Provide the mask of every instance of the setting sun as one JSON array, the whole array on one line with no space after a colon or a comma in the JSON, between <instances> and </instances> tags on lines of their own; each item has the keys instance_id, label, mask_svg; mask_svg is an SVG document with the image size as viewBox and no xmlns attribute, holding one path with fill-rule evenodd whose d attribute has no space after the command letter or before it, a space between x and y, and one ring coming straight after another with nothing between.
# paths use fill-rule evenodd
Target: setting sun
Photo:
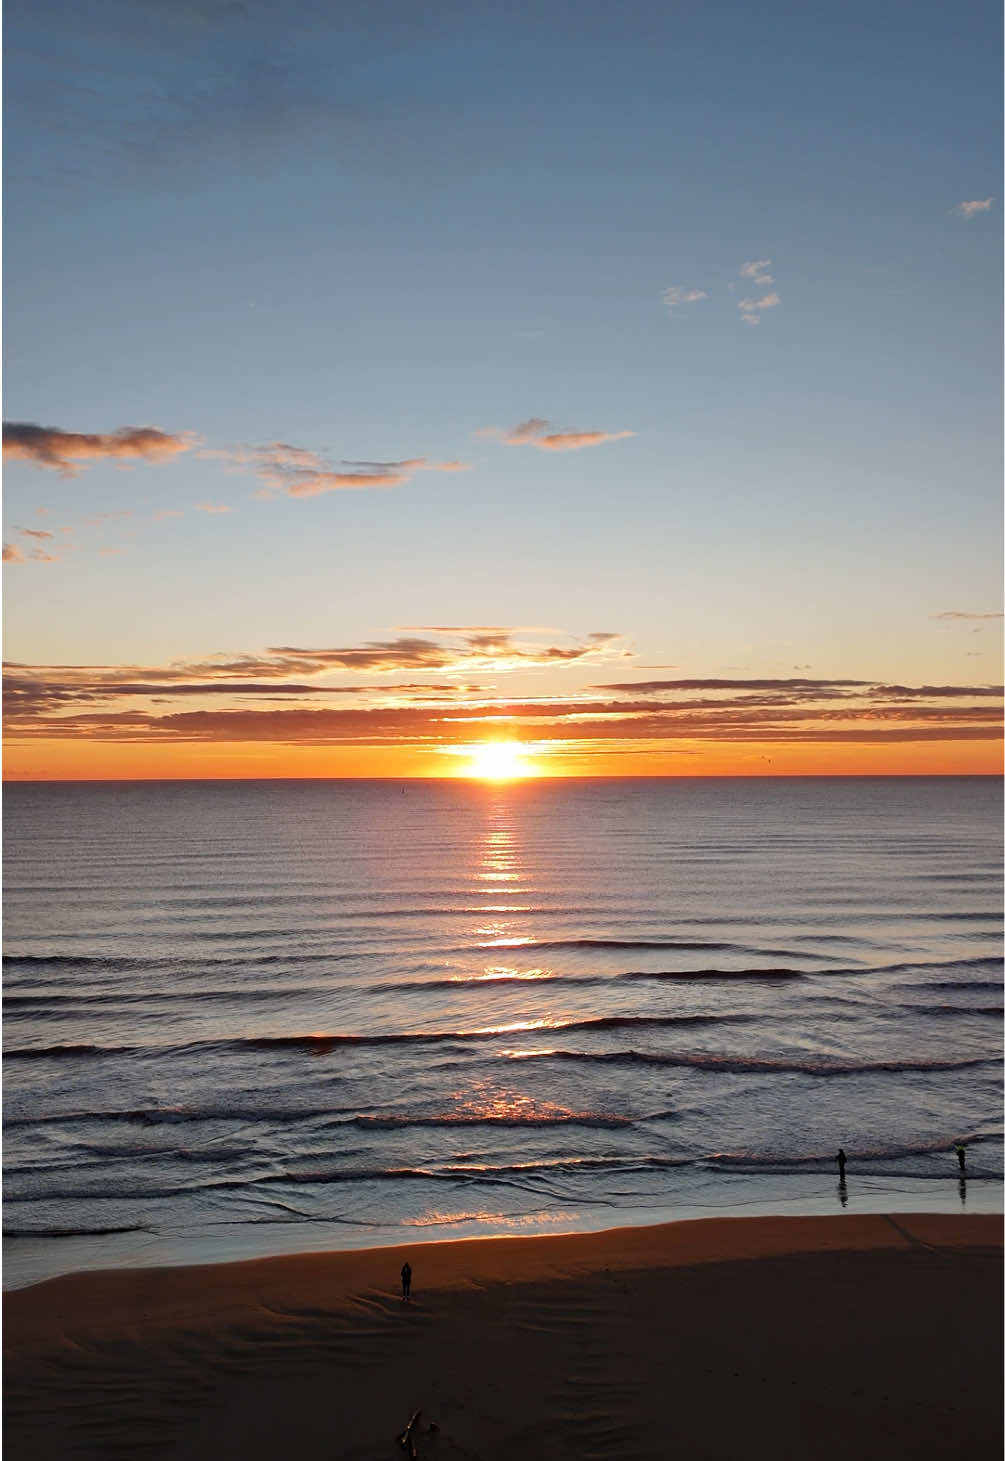
<instances>
[{"instance_id":1,"label":"setting sun","mask_svg":"<svg viewBox=\"0 0 1005 1461\"><path fill-rule=\"evenodd\" d=\"M505 781L538 775L538 768L527 759L528 747L521 742L491 741L465 748L469 759L465 774L474 778L496 781Z\"/></svg>"}]
</instances>

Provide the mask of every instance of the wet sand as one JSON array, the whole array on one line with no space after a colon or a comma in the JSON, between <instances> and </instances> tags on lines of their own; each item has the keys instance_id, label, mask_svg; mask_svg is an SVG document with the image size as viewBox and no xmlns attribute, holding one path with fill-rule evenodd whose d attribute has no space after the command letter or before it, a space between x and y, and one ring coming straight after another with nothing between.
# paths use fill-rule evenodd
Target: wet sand
<instances>
[{"instance_id":1,"label":"wet sand","mask_svg":"<svg viewBox=\"0 0 1005 1461\"><path fill-rule=\"evenodd\" d=\"M422 1410L412 1438L419 1458L791 1458L999 1457L1002 1449L1002 1219L996 1215L908 1215L715 1219L569 1236L497 1239L289 1256L233 1264L76 1274L5 1294L5 1440L8 1458L131 1457L291 1461L302 1456L368 1461L407 1455L395 1440L417 1408ZM402 1303L398 1274L406 1257L414 1269L412 1302Z\"/></svg>"}]
</instances>

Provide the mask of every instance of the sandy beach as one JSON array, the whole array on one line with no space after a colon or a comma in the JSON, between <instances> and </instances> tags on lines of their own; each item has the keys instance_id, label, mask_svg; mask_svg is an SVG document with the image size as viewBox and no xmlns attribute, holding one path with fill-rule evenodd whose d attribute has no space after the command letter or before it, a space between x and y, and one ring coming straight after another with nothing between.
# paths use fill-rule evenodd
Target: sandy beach
<instances>
[{"instance_id":1,"label":"sandy beach","mask_svg":"<svg viewBox=\"0 0 1005 1461\"><path fill-rule=\"evenodd\" d=\"M202 1267L107 1271L63 1277L5 1295L5 1438L9 1458L142 1456L180 1458L331 1456L372 1460L408 1454L396 1439L418 1409L412 1436L417 1457L801 1457L998 1456L1002 1438L1002 1220L992 1215L914 1215L704 1220L580 1235L487 1240L304 1255ZM412 1301L401 1301L399 1273L406 1258L414 1268Z\"/></svg>"}]
</instances>

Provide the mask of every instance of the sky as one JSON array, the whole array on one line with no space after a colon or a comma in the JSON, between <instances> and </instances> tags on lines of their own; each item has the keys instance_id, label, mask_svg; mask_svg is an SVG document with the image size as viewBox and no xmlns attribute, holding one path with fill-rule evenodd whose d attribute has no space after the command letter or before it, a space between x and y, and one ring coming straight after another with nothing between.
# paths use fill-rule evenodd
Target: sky
<instances>
[{"instance_id":1,"label":"sky","mask_svg":"<svg viewBox=\"0 0 1005 1461\"><path fill-rule=\"evenodd\" d=\"M8 779L457 775L520 768L544 775L946 774L1001 771L1001 17L998 3L879 0L832 5L721 0L537 0L536 4L393 0L9 0L5 8L4 773ZM478 745L514 744L487 762Z\"/></svg>"}]
</instances>

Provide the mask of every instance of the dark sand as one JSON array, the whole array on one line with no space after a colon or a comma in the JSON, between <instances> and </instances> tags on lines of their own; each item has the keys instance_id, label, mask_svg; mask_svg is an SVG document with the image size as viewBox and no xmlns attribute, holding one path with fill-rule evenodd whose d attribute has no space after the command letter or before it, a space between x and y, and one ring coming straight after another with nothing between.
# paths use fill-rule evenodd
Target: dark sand
<instances>
[{"instance_id":1,"label":"dark sand","mask_svg":"<svg viewBox=\"0 0 1005 1461\"><path fill-rule=\"evenodd\" d=\"M423 1410L415 1438L419 1458L705 1458L992 1458L1002 1455L1002 1219L991 1215L916 1215L706 1220L573 1236L500 1239L282 1257L227 1265L88 1273L64 1277L5 1295L5 1459L109 1457L375 1460L406 1455L394 1440L416 1408ZM414 1268L412 1303L401 1302L398 1275L406 1255Z\"/></svg>"}]
</instances>

